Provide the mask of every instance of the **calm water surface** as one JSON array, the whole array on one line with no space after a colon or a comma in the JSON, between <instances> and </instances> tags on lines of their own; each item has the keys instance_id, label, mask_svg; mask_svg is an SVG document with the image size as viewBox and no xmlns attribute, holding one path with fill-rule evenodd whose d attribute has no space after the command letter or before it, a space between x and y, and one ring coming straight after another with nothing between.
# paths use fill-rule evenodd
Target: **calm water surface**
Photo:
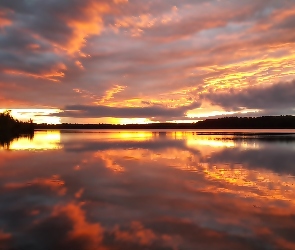
<instances>
[{"instance_id":1,"label":"calm water surface","mask_svg":"<svg viewBox=\"0 0 295 250\"><path fill-rule=\"evenodd\" d=\"M221 249L295 249L295 135L237 134L215 135L184 131L173 132L133 131L115 131L111 132L93 131L38 131L33 140L22 138L14 141L7 147L0 149L0 249L29 250L99 250L124 250L133 249L172 250Z\"/></svg>"}]
</instances>

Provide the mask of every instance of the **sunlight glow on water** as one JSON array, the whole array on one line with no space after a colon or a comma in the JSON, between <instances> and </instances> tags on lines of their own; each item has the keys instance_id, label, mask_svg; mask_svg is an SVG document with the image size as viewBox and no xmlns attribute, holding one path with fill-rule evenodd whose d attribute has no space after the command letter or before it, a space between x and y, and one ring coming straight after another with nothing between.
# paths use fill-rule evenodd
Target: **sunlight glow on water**
<instances>
[{"instance_id":1,"label":"sunlight glow on water","mask_svg":"<svg viewBox=\"0 0 295 250\"><path fill-rule=\"evenodd\" d=\"M9 147L10 150L44 150L61 149L62 147L60 144L60 131L41 131L43 132L39 132L35 133L35 135L33 139L25 138L19 138L12 141Z\"/></svg>"}]
</instances>

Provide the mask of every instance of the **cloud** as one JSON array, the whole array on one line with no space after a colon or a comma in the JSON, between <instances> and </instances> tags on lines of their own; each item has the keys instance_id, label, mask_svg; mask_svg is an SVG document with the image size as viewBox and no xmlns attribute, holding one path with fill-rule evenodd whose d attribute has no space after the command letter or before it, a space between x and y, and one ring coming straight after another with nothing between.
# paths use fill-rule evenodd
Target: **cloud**
<instances>
[{"instance_id":1,"label":"cloud","mask_svg":"<svg viewBox=\"0 0 295 250\"><path fill-rule=\"evenodd\" d=\"M212 154L208 162L212 164L225 164L229 162L235 162L241 164L249 169L257 171L260 169L270 170L271 171L279 174L294 175L295 173L292 163L295 159L294 153L294 149L289 149L284 147L279 149L273 146L273 141L267 144L267 137L265 137L264 140L261 137L260 140L261 144L266 145L260 149L258 154L257 150L253 149L244 150L235 148L227 148L220 151ZM285 138L277 138L278 142L283 142ZM285 143L289 143L286 140Z\"/></svg>"},{"instance_id":2,"label":"cloud","mask_svg":"<svg viewBox=\"0 0 295 250\"><path fill-rule=\"evenodd\" d=\"M65 106L62 113L52 114L50 115L57 115L61 117L89 118L110 117L133 118L131 117L142 118L162 117L166 118L181 117L185 116L186 112L189 110L200 106L200 103L192 103L191 105L179 107L180 108L169 108L162 106L155 105L148 107L112 107L99 105L95 106L79 105L73 105Z\"/></svg>"},{"instance_id":3,"label":"cloud","mask_svg":"<svg viewBox=\"0 0 295 250\"><path fill-rule=\"evenodd\" d=\"M1 57L0 71L10 74L21 74L44 78L51 80L53 79L57 80L63 77L69 63L72 67L71 63L72 57L81 56L81 49L85 44L88 37L94 35L98 35L102 32L103 26L102 15L111 11L111 6L116 4L108 1L94 1L90 0L84 1L69 1L67 0L62 2L54 0L45 3L41 1L25 1L18 3L5 0L0 3L3 12L7 12L10 22L5 22L4 30L0 36L0 59Z\"/></svg>"},{"instance_id":4,"label":"cloud","mask_svg":"<svg viewBox=\"0 0 295 250\"><path fill-rule=\"evenodd\" d=\"M133 114L142 116L136 108L131 109L129 113L123 109L96 107L97 111L90 107L98 104L120 108L141 107L142 112L150 117L157 117L158 121L171 120L177 117L183 119L186 111L182 107L199 101L198 96L208 93L205 99L212 99L212 103L221 103L227 109L232 110L236 108L214 96L225 90L238 89L246 95L233 90L234 94L245 98L238 105L249 104L252 94L257 94L259 88L267 90L270 83L292 81L295 74L294 37L294 2L288 1L262 0L253 2L233 0L229 1L208 0L160 1L152 0L144 4L142 0L123 1L91 0L80 1L76 0L52 0L44 2L40 0L20 1L3 0L0 4L0 105L4 108L52 107L61 109L66 106L82 105L89 106L88 111L70 112L73 117L80 116L84 118L105 112L121 116L120 111L129 117ZM268 114L277 114L291 110L282 105L279 110L268 109ZM158 109L151 105L144 104L144 102L171 108ZM283 97L290 98L291 94L280 89ZM265 106L259 102L253 97L256 106ZM71 115L68 109L63 114ZM257 85L257 92L252 89Z\"/></svg>"},{"instance_id":5,"label":"cloud","mask_svg":"<svg viewBox=\"0 0 295 250\"><path fill-rule=\"evenodd\" d=\"M130 227L130 231L128 231L120 230L117 226L114 231L114 232L116 240L121 241L133 242L143 246L150 245L157 239L157 237L153 232L152 230L144 228L144 227L140 222L136 221L132 222Z\"/></svg>"},{"instance_id":6,"label":"cloud","mask_svg":"<svg viewBox=\"0 0 295 250\"><path fill-rule=\"evenodd\" d=\"M69 53L78 52L83 45L86 39L89 35L100 34L102 27L102 14L108 12L110 8L107 1L95 1L89 0L81 2L79 1L69 1L67 0L62 2L55 0L44 3L40 1L25 1L21 3L11 3L11 1L5 0L0 3L2 8L13 11L11 15L14 21L12 28L17 29L25 29L30 30L33 34L31 35L38 35L38 40L49 42L53 47L65 49Z\"/></svg>"},{"instance_id":7,"label":"cloud","mask_svg":"<svg viewBox=\"0 0 295 250\"><path fill-rule=\"evenodd\" d=\"M47 188L58 193L59 195L63 195L66 193L66 189L64 187L64 182L58 178L60 177L55 175L50 178L39 178L23 183L8 183L4 185L5 188L10 189L24 189L26 188L33 189L33 186L39 186L39 188Z\"/></svg>"},{"instance_id":8,"label":"cloud","mask_svg":"<svg viewBox=\"0 0 295 250\"><path fill-rule=\"evenodd\" d=\"M212 104L220 106L226 110L254 109L260 109L266 112L269 110L278 112L277 114L281 114L285 112L294 112L295 104L295 80L290 82L282 82L270 85L264 86L258 86L250 88L239 90L231 89L226 92L218 92L212 93L204 94L201 96L212 103Z\"/></svg>"},{"instance_id":9,"label":"cloud","mask_svg":"<svg viewBox=\"0 0 295 250\"><path fill-rule=\"evenodd\" d=\"M10 241L12 237L12 235L4 232L4 231L0 229L0 243L3 248L5 247L8 248Z\"/></svg>"},{"instance_id":10,"label":"cloud","mask_svg":"<svg viewBox=\"0 0 295 250\"><path fill-rule=\"evenodd\" d=\"M67 237L65 240L69 242L71 245L79 242L82 247L83 245L83 249L90 250L96 248L101 244L103 237L103 229L99 223L92 223L87 221L85 212L81 208L80 206L74 203L70 203L65 206L59 206L55 207L52 216L55 217L61 215L67 216L72 222L72 229L67 233Z\"/></svg>"}]
</instances>

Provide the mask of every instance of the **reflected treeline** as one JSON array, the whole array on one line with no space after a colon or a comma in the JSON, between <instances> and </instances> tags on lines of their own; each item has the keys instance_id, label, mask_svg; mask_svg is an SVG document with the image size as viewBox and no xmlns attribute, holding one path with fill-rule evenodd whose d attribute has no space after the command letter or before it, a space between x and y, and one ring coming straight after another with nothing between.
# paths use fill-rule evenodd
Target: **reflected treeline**
<instances>
[{"instance_id":1,"label":"reflected treeline","mask_svg":"<svg viewBox=\"0 0 295 250\"><path fill-rule=\"evenodd\" d=\"M226 141L230 140L238 142L241 141L254 141L273 142L283 142L287 143L290 142L290 143L295 141L295 136L287 134L285 135L277 135L273 134L265 135L258 135L252 134L254 135L246 135L240 136L242 135L236 135L232 137L227 137L217 138L214 140L221 140Z\"/></svg>"},{"instance_id":2,"label":"reflected treeline","mask_svg":"<svg viewBox=\"0 0 295 250\"><path fill-rule=\"evenodd\" d=\"M11 135L7 135L3 134L5 135L0 134L0 148L3 147L1 148L9 149L12 142L13 141L20 138L26 138L32 140L34 137L34 131L31 133L27 134Z\"/></svg>"},{"instance_id":3,"label":"reflected treeline","mask_svg":"<svg viewBox=\"0 0 295 250\"><path fill-rule=\"evenodd\" d=\"M10 142L17 138L23 137L32 138L33 138L34 134L34 124L32 120L31 119L27 122L23 122L13 118L11 115L10 111L6 111L2 113L0 113L0 146L7 148L9 148Z\"/></svg>"}]
</instances>

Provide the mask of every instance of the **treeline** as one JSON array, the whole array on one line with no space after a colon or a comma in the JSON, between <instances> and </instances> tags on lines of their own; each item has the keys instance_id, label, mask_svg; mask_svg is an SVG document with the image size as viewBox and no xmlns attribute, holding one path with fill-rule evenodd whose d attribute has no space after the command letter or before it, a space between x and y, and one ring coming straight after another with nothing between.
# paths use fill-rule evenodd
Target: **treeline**
<instances>
[{"instance_id":1,"label":"treeline","mask_svg":"<svg viewBox=\"0 0 295 250\"><path fill-rule=\"evenodd\" d=\"M36 125L36 129L295 129L295 116L289 116L273 116L251 117L227 117L215 119L208 119L194 123L161 123L139 124L116 125L108 124L74 124L66 123L53 125L51 124L40 124Z\"/></svg>"},{"instance_id":2,"label":"treeline","mask_svg":"<svg viewBox=\"0 0 295 250\"><path fill-rule=\"evenodd\" d=\"M140 129L187 129L192 124L178 123L179 124L173 123L161 123L139 124L88 124L78 124L65 123L61 124L38 124L36 125L36 129L135 129L133 130Z\"/></svg>"},{"instance_id":3,"label":"treeline","mask_svg":"<svg viewBox=\"0 0 295 250\"><path fill-rule=\"evenodd\" d=\"M195 124L195 128L202 129L295 129L295 116L288 115L286 116L273 116L251 117L227 117L215 119L208 119L199 122Z\"/></svg>"},{"instance_id":4,"label":"treeline","mask_svg":"<svg viewBox=\"0 0 295 250\"><path fill-rule=\"evenodd\" d=\"M13 118L10 111L6 111L2 113L0 113L0 144L3 145L9 143L12 139L23 136L24 135L32 137L34 133L34 124L32 120L31 119L27 122L23 122Z\"/></svg>"}]
</instances>

